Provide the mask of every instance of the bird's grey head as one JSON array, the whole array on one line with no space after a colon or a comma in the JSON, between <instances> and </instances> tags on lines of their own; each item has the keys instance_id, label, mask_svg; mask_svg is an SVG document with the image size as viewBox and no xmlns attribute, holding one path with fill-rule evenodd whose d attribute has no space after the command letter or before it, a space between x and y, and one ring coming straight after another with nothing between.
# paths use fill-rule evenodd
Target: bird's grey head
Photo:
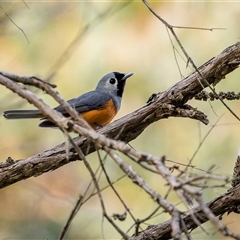
<instances>
[{"instance_id":1,"label":"bird's grey head","mask_svg":"<svg viewBox=\"0 0 240 240\"><path fill-rule=\"evenodd\" d=\"M96 88L97 92L98 91L106 92L114 96L121 97L123 93L126 81L126 79L133 75L133 72L127 73L111 72L102 77L99 82Z\"/></svg>"}]
</instances>

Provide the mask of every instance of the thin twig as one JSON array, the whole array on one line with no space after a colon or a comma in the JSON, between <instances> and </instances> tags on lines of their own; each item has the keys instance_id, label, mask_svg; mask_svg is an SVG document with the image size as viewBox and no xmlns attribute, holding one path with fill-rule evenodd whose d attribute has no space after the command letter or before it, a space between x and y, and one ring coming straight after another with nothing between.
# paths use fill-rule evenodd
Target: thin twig
<instances>
[{"instance_id":1,"label":"thin twig","mask_svg":"<svg viewBox=\"0 0 240 240\"><path fill-rule=\"evenodd\" d=\"M0 6L0 7L5 15L12 23L14 25L20 30L26 39L28 43L29 44L30 44L29 40L23 29L17 25L5 11L1 5Z\"/></svg>"},{"instance_id":2,"label":"thin twig","mask_svg":"<svg viewBox=\"0 0 240 240\"><path fill-rule=\"evenodd\" d=\"M100 188L95 175L90 165L86 159L85 158L80 148L76 145L74 141L70 138L71 142L73 145L75 149L79 155L82 159L91 176L94 183L95 187L97 190L97 192L100 202L103 214L103 215L113 226L124 239L129 239L129 237L125 232L121 230L118 226L108 215L106 211L105 205L103 199Z\"/></svg>"},{"instance_id":3,"label":"thin twig","mask_svg":"<svg viewBox=\"0 0 240 240\"><path fill-rule=\"evenodd\" d=\"M215 127L219 121L220 121L221 117L217 119L217 120L211 127L204 137L200 142L197 148L190 159L187 166L186 167L184 171L186 172L189 167L190 166L191 166L194 159L197 154L204 143L209 135ZM179 177L181 174L178 176Z\"/></svg>"},{"instance_id":4,"label":"thin twig","mask_svg":"<svg viewBox=\"0 0 240 240\"><path fill-rule=\"evenodd\" d=\"M95 27L99 26L101 20L102 21L108 19L108 17L111 13L112 16L117 13L123 9L133 1L124 1L126 2L122 2L120 7L118 3L117 8L115 5L111 5L100 14L96 17L90 22L86 24L83 28L81 27L78 32L77 34L71 42L66 48L60 57L51 68L48 73L47 79L49 80L53 78L56 74L57 70L59 70L65 63L68 58L69 60L70 55L74 53L76 47L80 40L82 40L85 35L89 30L94 28ZM111 10L114 9L114 11Z\"/></svg>"},{"instance_id":5,"label":"thin twig","mask_svg":"<svg viewBox=\"0 0 240 240\"><path fill-rule=\"evenodd\" d=\"M113 185L106 170L100 155L99 150L97 150L98 157L100 162L101 166L106 178L109 185L112 189L124 207L127 212L132 218L135 223L137 222L136 218L134 216L122 198Z\"/></svg>"},{"instance_id":6,"label":"thin twig","mask_svg":"<svg viewBox=\"0 0 240 240\"><path fill-rule=\"evenodd\" d=\"M61 233L58 239L61 240L63 240L67 234L69 230L71 224L74 218L78 212L80 207L82 204L83 197L81 196L79 196L79 198L76 203L75 206L72 211L62 231L61 232Z\"/></svg>"},{"instance_id":7,"label":"thin twig","mask_svg":"<svg viewBox=\"0 0 240 240\"><path fill-rule=\"evenodd\" d=\"M223 100L216 92L214 88L210 85L206 79L201 73L195 64L186 51L181 43L174 30L174 26L173 26L168 23L155 12L151 7L147 1L148 0L142 0L143 2L152 13L171 31L175 39L180 47L182 51L186 57L188 62L190 62L195 70L199 75L200 76L202 81L208 86L215 95L219 97L219 99L222 103L235 118L239 121L240 121L240 119L233 111ZM201 85L202 85L202 83L199 78L198 80ZM204 86L201 87L204 89Z\"/></svg>"}]
</instances>

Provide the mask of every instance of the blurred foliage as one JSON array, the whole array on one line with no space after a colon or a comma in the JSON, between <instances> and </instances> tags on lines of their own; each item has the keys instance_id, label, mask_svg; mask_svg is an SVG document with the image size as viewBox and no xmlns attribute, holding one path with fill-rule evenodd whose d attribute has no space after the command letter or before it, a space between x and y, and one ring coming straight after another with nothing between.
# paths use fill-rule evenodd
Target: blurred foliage
<instances>
[{"instance_id":1,"label":"blurred foliage","mask_svg":"<svg viewBox=\"0 0 240 240\"><path fill-rule=\"evenodd\" d=\"M181 74L187 76L192 70L186 67L186 61L177 52L177 58L182 74L178 70L171 43L166 29L147 9L141 2L78 2L38 2L26 1L27 6L21 2L1 2L0 17L0 70L23 75L34 75L47 80L51 74L55 74L50 80L56 84L59 92L65 99L69 99L94 88L99 78L106 73L115 70L124 72L132 71L136 74L128 81L118 118L144 105L150 95L155 92L164 91L181 79ZM91 178L81 162L75 162L49 173L17 183L0 191L0 238L45 239L53 239L57 238L79 195L83 193ZM220 116L221 119L211 133L194 159L193 165L200 169L206 170L215 164L215 172L231 176L236 156L239 150L240 133L239 124L220 102L200 102L192 100L191 104L203 111L209 116L210 124L205 126L193 120L174 118L163 120L152 125L137 139L130 143L134 148L160 156L166 154L166 158L186 165L197 148L200 141ZM225 28L225 30L194 30L176 29L176 32L190 56L198 66L220 53L223 49L239 40L240 32L239 24L240 18L239 4L223 2L152 2L152 6L164 19L173 25L204 28ZM4 161L9 155L14 159L24 158L53 147L65 140L60 131L37 128L38 122L33 120L15 121L7 121L1 117L0 121L1 147L1 160ZM105 238L120 238L107 221L101 222L102 215L98 198L96 196L90 199L76 217L68 235L68 239L98 239L103 227ZM126 203L137 218L144 218L157 207L152 200L126 178L114 184ZM1 86L0 111L16 108L33 108L29 104ZM216 91L240 91L239 78L239 69L231 74L216 87ZM124 209L111 190L107 189L103 193L109 214L123 213ZM162 178L144 170L140 175L164 196L168 188ZM116 180L123 174L109 158L106 167L111 179ZM234 232L239 232L239 218L233 214L223 219ZM214 188L204 192L205 199L209 200L226 190ZM93 168L97 168L99 164L96 153L87 157ZM219 238L212 226L207 224L206 227L209 232L208 239ZM167 220L168 216L162 214L148 222L152 224ZM52 106L57 104L42 92L38 91L38 95ZM229 102L227 103L240 117L239 102ZM124 229L128 229L132 223L129 216L126 221L118 224ZM198 239L207 237L198 229L193 234L193 238ZM63 58L65 63L53 68L67 48L67 53ZM173 193L167 199L176 204L178 200ZM135 168L140 171L139 167L126 159ZM108 184L102 177L101 186ZM23 30L29 41L25 37L19 27Z\"/></svg>"}]
</instances>

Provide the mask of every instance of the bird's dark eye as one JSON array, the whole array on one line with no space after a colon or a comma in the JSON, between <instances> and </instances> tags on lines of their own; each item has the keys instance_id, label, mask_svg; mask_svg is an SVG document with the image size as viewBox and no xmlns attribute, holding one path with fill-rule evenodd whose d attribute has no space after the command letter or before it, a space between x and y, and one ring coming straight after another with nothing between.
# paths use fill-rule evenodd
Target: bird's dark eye
<instances>
[{"instance_id":1,"label":"bird's dark eye","mask_svg":"<svg viewBox=\"0 0 240 240\"><path fill-rule=\"evenodd\" d=\"M114 78L112 78L108 81L112 84L115 84L116 83L116 79Z\"/></svg>"}]
</instances>

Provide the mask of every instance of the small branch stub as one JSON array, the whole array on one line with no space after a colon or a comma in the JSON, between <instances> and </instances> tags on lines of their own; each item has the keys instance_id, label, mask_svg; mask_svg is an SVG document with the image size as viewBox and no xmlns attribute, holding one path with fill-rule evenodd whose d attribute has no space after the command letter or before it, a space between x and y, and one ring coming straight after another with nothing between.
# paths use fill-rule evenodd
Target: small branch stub
<instances>
[{"instance_id":1,"label":"small branch stub","mask_svg":"<svg viewBox=\"0 0 240 240\"><path fill-rule=\"evenodd\" d=\"M240 182L240 156L238 156L236 161L235 164L234 170L233 173L232 187L233 187L237 186Z\"/></svg>"}]
</instances>

